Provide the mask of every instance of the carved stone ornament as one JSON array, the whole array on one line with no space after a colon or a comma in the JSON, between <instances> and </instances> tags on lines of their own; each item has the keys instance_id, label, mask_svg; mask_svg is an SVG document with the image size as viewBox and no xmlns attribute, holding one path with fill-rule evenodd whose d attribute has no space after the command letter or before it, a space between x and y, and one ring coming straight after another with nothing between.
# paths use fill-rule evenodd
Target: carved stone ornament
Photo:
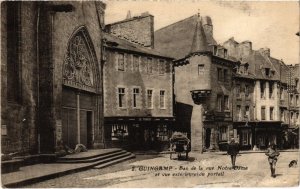
<instances>
[{"instance_id":1,"label":"carved stone ornament","mask_svg":"<svg viewBox=\"0 0 300 189\"><path fill-rule=\"evenodd\" d=\"M95 86L94 85L95 81L94 80L93 66L94 68L94 59L91 52L83 32L77 32L77 34L70 40L67 52L65 58L63 66L63 84L73 87L78 88L85 90L94 91Z\"/></svg>"}]
</instances>

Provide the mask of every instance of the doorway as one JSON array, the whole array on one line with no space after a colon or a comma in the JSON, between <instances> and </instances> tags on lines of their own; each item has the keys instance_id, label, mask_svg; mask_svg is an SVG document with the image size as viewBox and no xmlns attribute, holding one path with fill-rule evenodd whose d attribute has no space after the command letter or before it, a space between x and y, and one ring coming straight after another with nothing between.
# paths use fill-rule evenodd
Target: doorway
<instances>
[{"instance_id":1,"label":"doorway","mask_svg":"<svg viewBox=\"0 0 300 189\"><path fill-rule=\"evenodd\" d=\"M205 132L206 130L205 137L205 146L207 150L210 146L210 141L211 133L211 129L210 128L206 128Z\"/></svg>"}]
</instances>

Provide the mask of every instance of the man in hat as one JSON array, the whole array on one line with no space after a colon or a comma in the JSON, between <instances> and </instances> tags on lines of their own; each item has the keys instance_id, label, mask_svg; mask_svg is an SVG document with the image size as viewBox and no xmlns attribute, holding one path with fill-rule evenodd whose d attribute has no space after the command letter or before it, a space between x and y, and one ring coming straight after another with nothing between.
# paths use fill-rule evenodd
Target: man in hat
<instances>
[{"instance_id":1,"label":"man in hat","mask_svg":"<svg viewBox=\"0 0 300 189\"><path fill-rule=\"evenodd\" d=\"M231 161L233 170L235 167L236 157L239 152L239 145L236 143L234 138L232 138L228 146L227 154L231 156Z\"/></svg>"}]
</instances>

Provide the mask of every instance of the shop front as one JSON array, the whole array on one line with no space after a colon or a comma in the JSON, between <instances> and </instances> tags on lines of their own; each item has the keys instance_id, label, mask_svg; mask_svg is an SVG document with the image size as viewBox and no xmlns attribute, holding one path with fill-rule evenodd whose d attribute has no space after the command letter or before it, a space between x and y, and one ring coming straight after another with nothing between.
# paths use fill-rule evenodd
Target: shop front
<instances>
[{"instance_id":1,"label":"shop front","mask_svg":"<svg viewBox=\"0 0 300 189\"><path fill-rule=\"evenodd\" d=\"M154 150L161 151L167 149L169 146L169 139L172 135L173 130L172 125L173 127L174 118L149 118L145 117L143 118L139 118L131 117L133 118L123 117L106 117L104 126L105 134L105 141L106 147L119 147L130 150Z\"/></svg>"}]
</instances>

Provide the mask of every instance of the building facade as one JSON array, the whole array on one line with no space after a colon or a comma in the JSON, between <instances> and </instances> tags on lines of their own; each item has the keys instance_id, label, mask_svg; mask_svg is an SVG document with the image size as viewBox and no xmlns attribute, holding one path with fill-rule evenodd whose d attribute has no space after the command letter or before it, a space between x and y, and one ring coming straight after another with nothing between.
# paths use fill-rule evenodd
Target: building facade
<instances>
[{"instance_id":1,"label":"building facade","mask_svg":"<svg viewBox=\"0 0 300 189\"><path fill-rule=\"evenodd\" d=\"M102 87L102 69L101 65L102 53L101 44L105 4L98 2L50 2L1 2L1 9L1 116L2 138L1 136L2 152L7 153L15 152L22 153L54 153L58 145L63 143L72 148L78 143L82 143L89 148L104 147L103 128Z\"/></svg>"},{"instance_id":2,"label":"building facade","mask_svg":"<svg viewBox=\"0 0 300 189\"><path fill-rule=\"evenodd\" d=\"M293 117L296 112L296 103L295 106L295 113L291 113L292 108L290 100L295 101L296 97L295 90L291 91L291 69L282 61L272 57L269 48L262 48L258 50L253 50L251 41L247 41L239 43L232 38L223 44L228 50L228 54L241 62L242 63L238 66L234 75L234 91L236 98L234 105L234 116L233 124L238 134L240 144L243 149L266 149L269 143L273 142L281 148L286 148L289 140L286 137L288 129L291 125L291 116Z\"/></svg>"},{"instance_id":3,"label":"building facade","mask_svg":"<svg viewBox=\"0 0 300 189\"><path fill-rule=\"evenodd\" d=\"M229 57L225 48L217 44L213 38L213 25L210 17L206 17L200 18L199 14L165 27L155 32L155 48L175 58L175 89L176 127L177 129L190 134L192 146L192 150L199 151L223 149L230 138L236 137L236 132L234 132L232 122L232 109L233 97L231 92L233 84L232 75L234 69L239 63Z\"/></svg>"},{"instance_id":4,"label":"building facade","mask_svg":"<svg viewBox=\"0 0 300 189\"><path fill-rule=\"evenodd\" d=\"M107 26L107 32L104 36L105 61L103 69L104 107L105 135L105 139L107 147L121 147L131 149L150 149L161 150L168 146L169 138L172 133L172 126L174 121L173 108L173 87L174 79L172 59L153 49L153 16L145 13L140 16L127 19Z\"/></svg>"}]
</instances>

